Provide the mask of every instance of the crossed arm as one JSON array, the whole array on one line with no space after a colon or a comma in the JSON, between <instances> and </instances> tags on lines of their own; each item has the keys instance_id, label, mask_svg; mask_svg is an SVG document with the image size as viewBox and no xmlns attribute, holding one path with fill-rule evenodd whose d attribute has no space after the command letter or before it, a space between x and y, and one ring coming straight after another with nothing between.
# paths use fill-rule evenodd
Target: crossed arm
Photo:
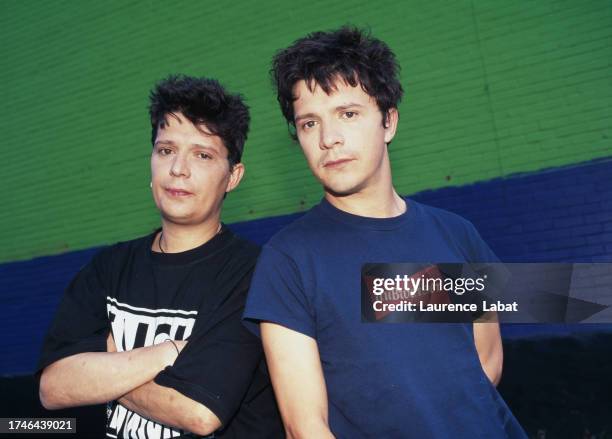
<instances>
[{"instance_id":1,"label":"crossed arm","mask_svg":"<svg viewBox=\"0 0 612 439\"><path fill-rule=\"evenodd\" d=\"M53 409L103 403L118 399L121 404L145 417L164 424L202 435L208 435L220 427L221 423L217 416L205 406L168 387L158 385L152 381L157 374L176 360L177 354L175 347L168 342L117 353L111 334L107 341L107 352L92 352L73 355L59 360L46 367L41 375L40 388L40 398L44 408ZM186 345L186 341L175 341L180 351Z\"/></svg>"},{"instance_id":2,"label":"crossed arm","mask_svg":"<svg viewBox=\"0 0 612 439\"><path fill-rule=\"evenodd\" d=\"M263 321L260 326L263 344L272 382L288 439L316 438L333 438L328 423L328 404L326 388L316 341L310 337L277 324ZM500 380L503 355L498 323L474 323L474 338L480 361L484 371L493 384L497 384Z\"/></svg>"}]
</instances>

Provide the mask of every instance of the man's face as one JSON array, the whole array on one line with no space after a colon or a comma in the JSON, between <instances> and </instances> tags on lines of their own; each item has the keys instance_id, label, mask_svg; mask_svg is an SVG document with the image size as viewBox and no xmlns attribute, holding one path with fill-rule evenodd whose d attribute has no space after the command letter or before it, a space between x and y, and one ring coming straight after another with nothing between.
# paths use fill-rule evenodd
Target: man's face
<instances>
[{"instance_id":1,"label":"man's face","mask_svg":"<svg viewBox=\"0 0 612 439\"><path fill-rule=\"evenodd\" d=\"M242 176L243 170L242 164L236 164L231 172L228 160L228 151L220 137L208 133L205 125L194 126L182 113L166 114L166 124L158 128L151 158L152 191L155 202L164 220L179 224L197 225L220 215L221 206L225 192L231 190L237 186Z\"/></svg>"},{"instance_id":2,"label":"man's face","mask_svg":"<svg viewBox=\"0 0 612 439\"><path fill-rule=\"evenodd\" d=\"M374 99L364 92L360 85L353 87L341 80L336 81L336 89L328 95L317 85L311 93L303 79L294 85L294 95L298 98L294 103L295 122L298 139L311 170L324 187L327 193L337 196L344 196L371 190L381 185L390 184L391 177L386 144L391 141L395 133L398 112L392 108L386 128L382 123L382 115Z\"/></svg>"}]
</instances>

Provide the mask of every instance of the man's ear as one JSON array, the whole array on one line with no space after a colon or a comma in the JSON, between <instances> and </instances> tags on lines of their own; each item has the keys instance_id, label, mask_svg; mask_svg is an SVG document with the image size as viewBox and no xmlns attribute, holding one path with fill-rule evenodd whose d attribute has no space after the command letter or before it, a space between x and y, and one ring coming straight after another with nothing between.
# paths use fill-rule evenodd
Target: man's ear
<instances>
[{"instance_id":1,"label":"man's ear","mask_svg":"<svg viewBox=\"0 0 612 439\"><path fill-rule=\"evenodd\" d=\"M387 111L384 122L384 127L385 131L384 138L385 143L387 144L391 142L395 135L399 118L399 113L397 108L391 108Z\"/></svg>"},{"instance_id":2,"label":"man's ear","mask_svg":"<svg viewBox=\"0 0 612 439\"><path fill-rule=\"evenodd\" d=\"M244 165L241 163L237 163L233 165L230 171L230 177L227 184L226 189L226 193L230 192L236 188L239 184L244 175L245 169Z\"/></svg>"}]
</instances>

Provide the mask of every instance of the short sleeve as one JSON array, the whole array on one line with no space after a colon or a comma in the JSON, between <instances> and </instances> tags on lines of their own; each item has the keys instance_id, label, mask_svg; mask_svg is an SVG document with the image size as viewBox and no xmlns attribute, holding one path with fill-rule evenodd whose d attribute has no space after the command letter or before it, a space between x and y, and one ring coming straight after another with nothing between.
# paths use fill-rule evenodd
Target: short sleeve
<instances>
[{"instance_id":1,"label":"short sleeve","mask_svg":"<svg viewBox=\"0 0 612 439\"><path fill-rule=\"evenodd\" d=\"M468 254L468 262L487 263L495 263L500 262L497 256L483 239L475 227L471 222L467 222L468 243L469 247Z\"/></svg>"},{"instance_id":2,"label":"short sleeve","mask_svg":"<svg viewBox=\"0 0 612 439\"><path fill-rule=\"evenodd\" d=\"M223 425L227 425L239 408L260 363L264 359L260 340L245 328L241 321L246 295L251 278L250 273L233 280L225 279L223 288L230 288L230 294L218 291L223 300L217 307L203 315L199 315L195 326L186 346L173 365L160 372L154 381L160 385L173 388L184 395L206 406L220 419Z\"/></svg>"},{"instance_id":3,"label":"short sleeve","mask_svg":"<svg viewBox=\"0 0 612 439\"><path fill-rule=\"evenodd\" d=\"M77 354L87 352L106 352L106 339L110 330L110 326L107 318L105 301L106 293L103 270L105 257L103 252L95 256L92 261L82 268L69 285L65 291L54 318L44 340L37 369L37 374L41 372L44 368L60 359Z\"/></svg>"},{"instance_id":4,"label":"short sleeve","mask_svg":"<svg viewBox=\"0 0 612 439\"><path fill-rule=\"evenodd\" d=\"M487 279L486 283L487 287L484 292L476 294L478 301L485 300L501 300L506 301L505 294L505 290L510 274L508 270L493 251L484 240L471 222L468 222L468 235L469 251L468 262L473 263L472 266L476 268L480 275L484 275ZM477 318L484 314L484 310L475 314L474 317Z\"/></svg>"},{"instance_id":5,"label":"short sleeve","mask_svg":"<svg viewBox=\"0 0 612 439\"><path fill-rule=\"evenodd\" d=\"M250 289L244 316L244 320L257 322L266 321L273 322L313 338L316 338L316 316L312 302L311 297L307 296L297 264L290 257L267 244L263 249L257 264L253 281Z\"/></svg>"}]
</instances>

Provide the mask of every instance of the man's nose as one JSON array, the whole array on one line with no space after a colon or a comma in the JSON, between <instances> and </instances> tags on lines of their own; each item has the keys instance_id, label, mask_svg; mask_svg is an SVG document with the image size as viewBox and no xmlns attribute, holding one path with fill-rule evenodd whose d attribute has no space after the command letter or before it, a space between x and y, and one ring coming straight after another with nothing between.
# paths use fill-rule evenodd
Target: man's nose
<instances>
[{"instance_id":1,"label":"man's nose","mask_svg":"<svg viewBox=\"0 0 612 439\"><path fill-rule=\"evenodd\" d=\"M329 149L343 144L344 140L342 134L336 125L332 122L327 122L329 123L321 124L321 128L320 149Z\"/></svg>"},{"instance_id":2,"label":"man's nose","mask_svg":"<svg viewBox=\"0 0 612 439\"><path fill-rule=\"evenodd\" d=\"M190 171L189 167L188 158L185 154L177 153L175 156L170 169L170 174L174 176L181 176L190 177Z\"/></svg>"}]
</instances>

